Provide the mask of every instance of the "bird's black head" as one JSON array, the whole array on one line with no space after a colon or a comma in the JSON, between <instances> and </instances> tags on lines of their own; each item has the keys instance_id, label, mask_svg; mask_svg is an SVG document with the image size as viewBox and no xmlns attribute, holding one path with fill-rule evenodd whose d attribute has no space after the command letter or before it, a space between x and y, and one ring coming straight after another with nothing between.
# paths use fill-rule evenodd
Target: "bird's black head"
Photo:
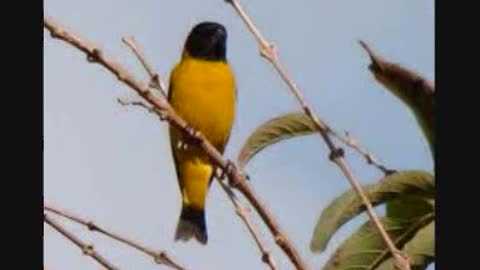
<instances>
[{"instance_id":1,"label":"bird's black head","mask_svg":"<svg viewBox=\"0 0 480 270\"><path fill-rule=\"evenodd\" d=\"M194 26L187 38L185 45L185 49L188 54L193 57L205 60L214 61L226 61L226 48L227 32L224 26L218 23L212 22L203 22Z\"/></svg>"}]
</instances>

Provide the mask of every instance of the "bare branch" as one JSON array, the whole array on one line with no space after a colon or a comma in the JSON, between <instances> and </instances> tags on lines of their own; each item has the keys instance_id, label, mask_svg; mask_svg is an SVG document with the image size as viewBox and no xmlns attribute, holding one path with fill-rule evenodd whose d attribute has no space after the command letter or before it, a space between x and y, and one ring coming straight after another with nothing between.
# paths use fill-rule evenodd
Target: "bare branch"
<instances>
[{"instance_id":1,"label":"bare branch","mask_svg":"<svg viewBox=\"0 0 480 270\"><path fill-rule=\"evenodd\" d=\"M88 59L92 62L101 64L111 72L122 82L129 86L158 110L163 112L163 119L167 121L172 126L183 132L185 136L202 148L215 164L224 171L230 180L233 187L239 190L249 201L254 207L261 217L273 235L277 243L297 267L299 269L307 269L306 265L300 258L292 243L288 239L286 235L250 186L244 173L237 169L232 162L222 156L211 143L207 141L203 135L199 132L194 130L181 118L177 114L165 99L154 95L150 91L148 86L136 80L131 74L112 59L104 55L97 47L90 44L79 37L70 33L57 23L53 22L51 18L44 17L44 27L49 30L52 36L68 43L87 54Z\"/></svg>"},{"instance_id":2,"label":"bare branch","mask_svg":"<svg viewBox=\"0 0 480 270\"><path fill-rule=\"evenodd\" d=\"M114 266L99 254L94 249L93 245L88 245L86 244L70 232L62 227L62 226L50 218L44 213L44 221L58 232L68 239L78 247L82 250L83 254L92 258L107 269L112 270L118 270L118 268Z\"/></svg>"},{"instance_id":3,"label":"bare branch","mask_svg":"<svg viewBox=\"0 0 480 270\"><path fill-rule=\"evenodd\" d=\"M133 240L127 238L97 225L93 221L89 221L76 215L63 210L58 209L44 204L44 210L54 213L86 227L91 231L97 232L117 241L125 244L153 258L157 264L164 264L178 270L185 270L185 268L183 267L169 256L165 251L155 251L152 249L145 247L138 243Z\"/></svg>"},{"instance_id":4,"label":"bare branch","mask_svg":"<svg viewBox=\"0 0 480 270\"><path fill-rule=\"evenodd\" d=\"M261 55L270 62L288 87L305 113L315 124L322 138L330 150L330 159L339 167L358 195L362 200L367 209L368 215L381 235L400 269L410 270L409 262L402 256L385 230L378 217L372 205L365 194L359 182L350 169L344 157L344 150L336 147L329 135L330 128L321 121L308 104L297 86L290 77L287 71L282 64L279 59L275 45L264 38L258 29L240 5L237 0L226 0L231 5L244 22L250 31L255 37L258 43Z\"/></svg>"}]
</instances>

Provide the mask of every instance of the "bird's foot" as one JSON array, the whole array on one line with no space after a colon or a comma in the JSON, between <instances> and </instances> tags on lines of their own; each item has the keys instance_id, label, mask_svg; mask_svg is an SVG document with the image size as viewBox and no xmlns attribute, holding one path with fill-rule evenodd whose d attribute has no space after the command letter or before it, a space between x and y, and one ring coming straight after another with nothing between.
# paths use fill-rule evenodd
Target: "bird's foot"
<instances>
[{"instance_id":1,"label":"bird's foot","mask_svg":"<svg viewBox=\"0 0 480 270\"><path fill-rule=\"evenodd\" d=\"M184 130L187 135L188 136L184 136L184 143L191 145L193 145L201 143L202 140L200 132L198 131L188 124L187 123L184 127Z\"/></svg>"},{"instance_id":2,"label":"bird's foot","mask_svg":"<svg viewBox=\"0 0 480 270\"><path fill-rule=\"evenodd\" d=\"M235 165L232 161L228 160L227 159L227 163L224 169L222 168L221 170L220 179L223 179L230 175L232 175L235 170L236 170L236 166Z\"/></svg>"}]
</instances>

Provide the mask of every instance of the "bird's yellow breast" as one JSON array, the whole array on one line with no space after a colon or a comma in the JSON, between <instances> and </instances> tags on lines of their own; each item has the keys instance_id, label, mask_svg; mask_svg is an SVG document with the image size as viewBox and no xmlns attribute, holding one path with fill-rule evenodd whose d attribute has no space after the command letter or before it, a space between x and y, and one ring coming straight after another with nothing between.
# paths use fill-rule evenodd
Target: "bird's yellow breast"
<instances>
[{"instance_id":1,"label":"bird's yellow breast","mask_svg":"<svg viewBox=\"0 0 480 270\"><path fill-rule=\"evenodd\" d=\"M170 102L172 106L183 119L192 125L192 127L202 132L210 142L214 144L217 148L222 147L229 134L233 122L235 107L235 84L232 72L228 64L224 62L216 61L205 61L186 57L175 67L171 75Z\"/></svg>"}]
</instances>

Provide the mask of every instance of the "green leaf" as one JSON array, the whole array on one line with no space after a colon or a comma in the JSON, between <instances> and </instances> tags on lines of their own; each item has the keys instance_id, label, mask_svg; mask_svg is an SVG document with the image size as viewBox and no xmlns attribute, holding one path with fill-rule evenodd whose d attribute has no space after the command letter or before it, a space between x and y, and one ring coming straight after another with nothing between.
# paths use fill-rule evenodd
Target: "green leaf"
<instances>
[{"instance_id":1,"label":"green leaf","mask_svg":"<svg viewBox=\"0 0 480 270\"><path fill-rule=\"evenodd\" d=\"M384 261L392 257L377 229L368 221L346 240L340 246L334 253L324 267L325 270L344 270L348 269L367 270L371 270L375 269ZM383 226L397 247L402 247L408 241L414 237L416 232L431 222L434 218L433 213L429 213L423 216L410 219L396 219L385 217L381 219Z\"/></svg>"},{"instance_id":2,"label":"green leaf","mask_svg":"<svg viewBox=\"0 0 480 270\"><path fill-rule=\"evenodd\" d=\"M386 204L386 217L407 219L416 217L423 214L427 212L434 211L434 199L430 198L414 196L410 196L409 194L405 194L397 199L390 201Z\"/></svg>"},{"instance_id":3,"label":"green leaf","mask_svg":"<svg viewBox=\"0 0 480 270\"><path fill-rule=\"evenodd\" d=\"M409 257L411 265L411 270L423 270L427 268L429 264L434 261L435 253L435 222L431 221L428 225L419 230L413 238L403 246L402 252ZM392 257L389 259L384 261L376 270L394 270Z\"/></svg>"},{"instance_id":4,"label":"green leaf","mask_svg":"<svg viewBox=\"0 0 480 270\"><path fill-rule=\"evenodd\" d=\"M371 60L369 68L376 80L389 90L392 94L399 98L414 114L421 129L429 144L432 154L434 154L434 147L435 135L434 124L435 114L434 105L435 101L434 96L435 92L434 85L416 73L401 66L395 63L389 62L378 55L362 41L360 41L361 46L366 50Z\"/></svg>"},{"instance_id":5,"label":"green leaf","mask_svg":"<svg viewBox=\"0 0 480 270\"><path fill-rule=\"evenodd\" d=\"M315 126L308 116L300 112L296 112L280 116L272 119L259 126L249 137L241 149L237 159L239 166L243 168L253 156L263 149L280 141L294 137L308 135L316 132Z\"/></svg>"},{"instance_id":6,"label":"green leaf","mask_svg":"<svg viewBox=\"0 0 480 270\"><path fill-rule=\"evenodd\" d=\"M377 183L364 186L363 189L373 205L384 203L407 195L411 196L427 198L434 198L434 184L433 177L430 173L422 171L401 171L385 177ZM324 250L333 234L344 224L365 210L363 203L353 190L349 190L338 197L323 211L315 227L310 247L313 252L320 252Z\"/></svg>"}]
</instances>

